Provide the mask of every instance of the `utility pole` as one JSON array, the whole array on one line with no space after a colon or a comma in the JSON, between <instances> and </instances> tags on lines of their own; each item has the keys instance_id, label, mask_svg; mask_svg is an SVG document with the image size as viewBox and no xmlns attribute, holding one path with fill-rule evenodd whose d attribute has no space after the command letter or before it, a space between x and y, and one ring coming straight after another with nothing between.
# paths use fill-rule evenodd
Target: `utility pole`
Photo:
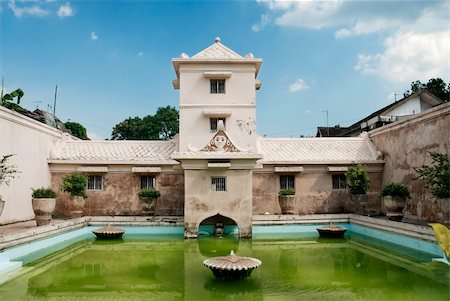
<instances>
[{"instance_id":1,"label":"utility pole","mask_svg":"<svg viewBox=\"0 0 450 301\"><path fill-rule=\"evenodd\" d=\"M54 103L53 110L53 116L57 117L56 116L55 114L56 112L56 106L57 94L57 90L58 86L56 84L55 91Z\"/></svg>"},{"instance_id":2,"label":"utility pole","mask_svg":"<svg viewBox=\"0 0 450 301\"><path fill-rule=\"evenodd\" d=\"M3 75L2 80L1 95L0 100L3 99L4 91L4 77Z\"/></svg>"},{"instance_id":3,"label":"utility pole","mask_svg":"<svg viewBox=\"0 0 450 301\"><path fill-rule=\"evenodd\" d=\"M329 135L329 124L328 113L328 109L321 111L325 113L326 113L326 120L327 132L328 137Z\"/></svg>"}]
</instances>

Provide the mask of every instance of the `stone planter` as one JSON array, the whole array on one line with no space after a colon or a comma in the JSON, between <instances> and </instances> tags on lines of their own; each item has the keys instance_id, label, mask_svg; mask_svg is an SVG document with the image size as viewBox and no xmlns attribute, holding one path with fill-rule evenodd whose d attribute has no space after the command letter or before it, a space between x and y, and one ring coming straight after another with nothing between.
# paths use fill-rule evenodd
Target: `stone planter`
<instances>
[{"instance_id":1,"label":"stone planter","mask_svg":"<svg viewBox=\"0 0 450 301\"><path fill-rule=\"evenodd\" d=\"M33 198L32 201L32 207L35 214L35 219L38 227L39 226L45 225L49 224L52 218L52 215L55 209L56 202L56 198Z\"/></svg>"},{"instance_id":2,"label":"stone planter","mask_svg":"<svg viewBox=\"0 0 450 301\"><path fill-rule=\"evenodd\" d=\"M442 213L447 217L450 217L450 198L437 198L436 200L439 208Z\"/></svg>"},{"instance_id":3,"label":"stone planter","mask_svg":"<svg viewBox=\"0 0 450 301\"><path fill-rule=\"evenodd\" d=\"M293 195L279 195L279 203L281 208L282 214L294 214L295 206L295 196Z\"/></svg>"},{"instance_id":4,"label":"stone planter","mask_svg":"<svg viewBox=\"0 0 450 301\"><path fill-rule=\"evenodd\" d=\"M401 221L403 217L403 210L405 206L406 202L406 198L404 197L392 196L384 196L383 199L384 206L386 211L386 215L390 220Z\"/></svg>"},{"instance_id":5,"label":"stone planter","mask_svg":"<svg viewBox=\"0 0 450 301\"><path fill-rule=\"evenodd\" d=\"M355 214L364 215L368 215L369 213L367 208L368 200L368 195L366 194L354 194L356 195L351 195L351 199L354 205L354 212Z\"/></svg>"},{"instance_id":6,"label":"stone planter","mask_svg":"<svg viewBox=\"0 0 450 301\"><path fill-rule=\"evenodd\" d=\"M69 206L70 210L70 216L73 217L82 217L84 212L85 201L84 197L80 196L73 196Z\"/></svg>"},{"instance_id":7,"label":"stone planter","mask_svg":"<svg viewBox=\"0 0 450 301\"><path fill-rule=\"evenodd\" d=\"M156 203L156 199L154 198L144 197L140 197L141 201L145 202L144 203L143 207L143 211L147 214L152 215L154 215L155 211Z\"/></svg>"}]
</instances>

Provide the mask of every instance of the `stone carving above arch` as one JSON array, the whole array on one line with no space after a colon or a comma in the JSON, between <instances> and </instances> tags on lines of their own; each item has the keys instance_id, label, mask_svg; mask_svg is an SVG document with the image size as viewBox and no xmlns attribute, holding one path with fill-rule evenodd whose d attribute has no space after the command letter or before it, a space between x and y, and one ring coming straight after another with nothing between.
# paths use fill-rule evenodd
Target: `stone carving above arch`
<instances>
[{"instance_id":1,"label":"stone carving above arch","mask_svg":"<svg viewBox=\"0 0 450 301\"><path fill-rule=\"evenodd\" d=\"M215 152L240 152L241 150L236 146L235 146L231 140L224 131L220 130L219 130L205 147L201 148L200 151Z\"/></svg>"}]
</instances>

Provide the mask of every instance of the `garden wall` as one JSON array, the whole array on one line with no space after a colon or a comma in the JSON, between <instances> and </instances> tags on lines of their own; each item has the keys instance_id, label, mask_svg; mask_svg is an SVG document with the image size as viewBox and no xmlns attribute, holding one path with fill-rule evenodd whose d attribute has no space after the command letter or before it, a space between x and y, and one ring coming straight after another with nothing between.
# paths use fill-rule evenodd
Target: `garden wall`
<instances>
[{"instance_id":1,"label":"garden wall","mask_svg":"<svg viewBox=\"0 0 450 301\"><path fill-rule=\"evenodd\" d=\"M6 203L3 212L0 217L0 224L6 224L33 219L34 215L31 204L31 198L32 188L46 187L50 186L51 178L47 160L50 156L50 152L58 141L62 140L63 132L3 107L0 107L0 156L14 154L8 162L14 164L20 172L16 178L12 179L9 186L2 184L0 188L0 194L2 198Z\"/></svg>"},{"instance_id":2,"label":"garden wall","mask_svg":"<svg viewBox=\"0 0 450 301\"><path fill-rule=\"evenodd\" d=\"M90 216L120 216L135 215L144 216L150 214L146 209L146 203L137 196L140 189L140 174L130 172L133 166L113 166L109 165L107 173L102 174L103 180L103 186L101 190L88 190L83 211L83 215ZM154 215L161 216L182 216L184 211L184 177L182 171L172 171L174 170L155 175L156 180L155 187L161 194L156 203ZM63 178L77 169L78 165L73 165L51 164L52 176L52 187L55 191L59 191ZM70 204L73 198L67 193L63 192L59 192L56 202L55 216L61 216L70 217Z\"/></svg>"},{"instance_id":3,"label":"garden wall","mask_svg":"<svg viewBox=\"0 0 450 301\"><path fill-rule=\"evenodd\" d=\"M295 175L295 214L343 213L344 212L353 213L357 212L360 206L351 198L348 189L336 190L332 188L332 173L327 171L328 165L318 165L316 166L304 166L304 171ZM273 214L281 214L281 209L278 200L278 192L280 189L280 174L273 172L273 168L266 166L261 170L253 172L253 214L255 215L268 213ZM371 183L370 187L367 193L369 198L368 202L364 207L364 214L369 215L375 215L379 214L381 208L379 192L381 185L381 178L382 164L368 165L368 172Z\"/></svg>"},{"instance_id":4,"label":"garden wall","mask_svg":"<svg viewBox=\"0 0 450 301\"><path fill-rule=\"evenodd\" d=\"M369 133L371 139L376 146L383 154L385 163L382 180L383 185L393 182L402 183L406 185L412 193L412 197L408 202L405 208L405 217L425 222L449 222L449 218L450 212L446 209L442 210L437 201L425 188L421 180L416 179L417 175L414 168L425 164L427 165L431 163L429 152L437 152L449 154L450 134L450 102L431 109L409 119L391 124L374 130Z\"/></svg>"}]
</instances>

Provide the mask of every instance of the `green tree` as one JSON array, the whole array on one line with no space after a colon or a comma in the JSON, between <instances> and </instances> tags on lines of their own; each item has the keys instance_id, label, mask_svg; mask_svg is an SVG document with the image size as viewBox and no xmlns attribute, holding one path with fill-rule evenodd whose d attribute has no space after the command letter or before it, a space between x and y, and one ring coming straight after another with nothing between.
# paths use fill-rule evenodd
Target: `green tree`
<instances>
[{"instance_id":1,"label":"green tree","mask_svg":"<svg viewBox=\"0 0 450 301\"><path fill-rule=\"evenodd\" d=\"M427 89L429 91L437 97L447 102L449 101L450 91L450 81L447 85L441 78L431 78L426 84L422 83L418 80L414 82L411 83L411 89L406 91L404 94L404 98L418 91L423 89Z\"/></svg>"},{"instance_id":2,"label":"green tree","mask_svg":"<svg viewBox=\"0 0 450 301\"><path fill-rule=\"evenodd\" d=\"M166 106L168 107L159 107L155 115L149 115L142 118L136 117L132 118L130 117L114 126L112 133L112 140L170 140L179 132L179 114L175 107Z\"/></svg>"},{"instance_id":3,"label":"green tree","mask_svg":"<svg viewBox=\"0 0 450 301\"><path fill-rule=\"evenodd\" d=\"M158 130L158 135L160 140L169 140L173 138L179 131L179 113L176 108L168 106L166 107L159 107L154 117L154 121L156 126Z\"/></svg>"},{"instance_id":4,"label":"green tree","mask_svg":"<svg viewBox=\"0 0 450 301\"><path fill-rule=\"evenodd\" d=\"M70 130L73 136L77 137L83 140L89 140L89 137L88 139L86 128L80 124L76 122L69 122L69 121L64 124L66 128Z\"/></svg>"}]
</instances>

